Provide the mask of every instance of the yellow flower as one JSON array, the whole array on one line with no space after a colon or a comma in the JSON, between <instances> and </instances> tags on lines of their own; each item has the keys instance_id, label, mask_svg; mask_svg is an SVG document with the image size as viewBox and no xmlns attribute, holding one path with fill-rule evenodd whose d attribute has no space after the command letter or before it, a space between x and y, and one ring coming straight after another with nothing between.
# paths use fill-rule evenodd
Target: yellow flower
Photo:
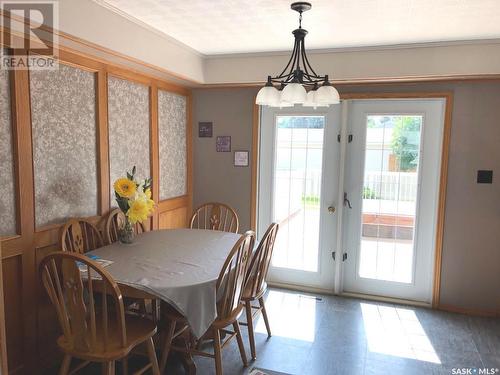
<instances>
[{"instance_id":1,"label":"yellow flower","mask_svg":"<svg viewBox=\"0 0 500 375\"><path fill-rule=\"evenodd\" d=\"M114 182L114 189L117 194L121 197L126 198L130 198L134 196L136 192L136 186L135 182L130 180L127 178L120 178Z\"/></svg>"},{"instance_id":2,"label":"yellow flower","mask_svg":"<svg viewBox=\"0 0 500 375\"><path fill-rule=\"evenodd\" d=\"M130 203L129 209L127 212L127 216L132 224L139 222L143 222L147 219L151 212L151 208L147 200L143 199L137 199Z\"/></svg>"},{"instance_id":3,"label":"yellow flower","mask_svg":"<svg viewBox=\"0 0 500 375\"><path fill-rule=\"evenodd\" d=\"M146 199L148 200L146 202L150 211L150 214L152 214L154 210L155 203L154 200L150 199Z\"/></svg>"},{"instance_id":4,"label":"yellow flower","mask_svg":"<svg viewBox=\"0 0 500 375\"><path fill-rule=\"evenodd\" d=\"M149 188L144 191L144 192L147 198L150 199L151 199L151 191Z\"/></svg>"}]
</instances>

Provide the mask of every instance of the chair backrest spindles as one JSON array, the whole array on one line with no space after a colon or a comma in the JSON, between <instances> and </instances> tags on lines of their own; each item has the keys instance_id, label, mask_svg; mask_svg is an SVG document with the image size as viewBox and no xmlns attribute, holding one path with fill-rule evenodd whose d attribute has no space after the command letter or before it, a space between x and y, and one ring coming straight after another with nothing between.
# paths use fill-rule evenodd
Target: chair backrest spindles
<instances>
[{"instance_id":1,"label":"chair backrest spindles","mask_svg":"<svg viewBox=\"0 0 500 375\"><path fill-rule=\"evenodd\" d=\"M277 234L279 227L278 223L272 223L266 231L255 252L254 252L247 271L247 282L251 284L249 285L251 296L255 297L263 291L265 280L267 276Z\"/></svg>"},{"instance_id":2,"label":"chair backrest spindles","mask_svg":"<svg viewBox=\"0 0 500 375\"><path fill-rule=\"evenodd\" d=\"M48 255L41 261L40 270L42 282L54 307L66 341L74 350L85 352L107 351L109 343L110 329L120 329L120 344L123 349L126 345L126 339L125 316L122 295L116 283L107 272L100 266L81 254L66 252L56 252ZM94 299L98 290L97 285L101 288L100 299L100 304L96 304ZM100 327L97 320L100 315L101 321ZM116 318L112 316L114 310L116 314ZM98 313L96 310L98 305L100 309ZM112 301L113 307L108 306ZM112 321L117 323L111 325Z\"/></svg>"},{"instance_id":3,"label":"chair backrest spindles","mask_svg":"<svg viewBox=\"0 0 500 375\"><path fill-rule=\"evenodd\" d=\"M190 222L190 228L205 229L238 233L239 227L239 220L235 211L227 204L213 202L215 203L207 203L197 208L194 212Z\"/></svg>"},{"instance_id":4,"label":"chair backrest spindles","mask_svg":"<svg viewBox=\"0 0 500 375\"><path fill-rule=\"evenodd\" d=\"M110 212L106 221L105 228L105 236L107 244L114 243L118 241L118 234L119 230L123 227L126 219L124 213L118 208ZM145 227L143 223L138 223L134 225L134 229L136 234L147 232Z\"/></svg>"},{"instance_id":5,"label":"chair backrest spindles","mask_svg":"<svg viewBox=\"0 0 500 375\"><path fill-rule=\"evenodd\" d=\"M102 237L98 229L90 222L84 219L70 219L64 226L62 230L61 241L61 247L63 251L67 251L82 254L103 246L103 242Z\"/></svg>"},{"instance_id":6,"label":"chair backrest spindles","mask_svg":"<svg viewBox=\"0 0 500 375\"><path fill-rule=\"evenodd\" d=\"M219 297L218 316L219 319L225 319L231 316L241 303L241 299L245 284L247 268L251 253L254 244L255 238L254 232L250 231L241 236L241 237L234 246L227 258L222 268L216 285L217 293Z\"/></svg>"}]
</instances>

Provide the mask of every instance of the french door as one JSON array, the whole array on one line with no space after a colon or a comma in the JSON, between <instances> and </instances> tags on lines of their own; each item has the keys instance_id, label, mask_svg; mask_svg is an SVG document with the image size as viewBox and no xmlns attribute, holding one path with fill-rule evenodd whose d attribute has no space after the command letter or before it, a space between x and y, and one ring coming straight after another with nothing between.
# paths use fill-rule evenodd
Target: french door
<instances>
[{"instance_id":1,"label":"french door","mask_svg":"<svg viewBox=\"0 0 500 375\"><path fill-rule=\"evenodd\" d=\"M282 109L270 108L263 108L261 115L261 124L259 168L258 235L262 235L271 221L280 225L269 273L269 282L311 287L328 291L332 290L334 277L333 272L334 262L330 252L335 243L335 230L337 223L335 212L338 184L339 149L330 146L336 142L340 121L340 109L337 105L325 109L286 108Z\"/></svg>"},{"instance_id":2,"label":"french door","mask_svg":"<svg viewBox=\"0 0 500 375\"><path fill-rule=\"evenodd\" d=\"M348 125L352 140L347 148L345 181L346 203L344 211L344 250L346 257L343 266L343 291L430 302L433 274L442 140L444 120L444 101L437 99L424 100L378 100L352 101L349 106Z\"/></svg>"},{"instance_id":3,"label":"french door","mask_svg":"<svg viewBox=\"0 0 500 375\"><path fill-rule=\"evenodd\" d=\"M269 275L269 282L330 291L374 295L430 302L431 296L443 125L444 101L436 99L423 100L345 100L341 105L318 109L294 108L263 108L261 112L261 130L259 146L258 234L262 235L271 221L280 224Z\"/></svg>"}]
</instances>

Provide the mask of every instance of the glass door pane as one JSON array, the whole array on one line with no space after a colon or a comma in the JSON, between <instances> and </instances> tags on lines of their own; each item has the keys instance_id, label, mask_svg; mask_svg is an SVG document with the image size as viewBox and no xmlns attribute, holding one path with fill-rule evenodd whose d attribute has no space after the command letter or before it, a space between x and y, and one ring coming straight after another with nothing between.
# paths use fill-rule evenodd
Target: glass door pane
<instances>
[{"instance_id":1,"label":"glass door pane","mask_svg":"<svg viewBox=\"0 0 500 375\"><path fill-rule=\"evenodd\" d=\"M278 222L280 226L273 255L272 266L314 272L318 271L319 243L320 211L323 149L323 142L325 123L325 116L276 116L276 134L273 197L273 221Z\"/></svg>"},{"instance_id":2,"label":"glass door pane","mask_svg":"<svg viewBox=\"0 0 500 375\"><path fill-rule=\"evenodd\" d=\"M421 135L423 120L423 115L368 115L366 119L366 146L362 201L362 217L361 242L359 262L359 277L404 283L413 283L415 226L416 220Z\"/></svg>"}]
</instances>

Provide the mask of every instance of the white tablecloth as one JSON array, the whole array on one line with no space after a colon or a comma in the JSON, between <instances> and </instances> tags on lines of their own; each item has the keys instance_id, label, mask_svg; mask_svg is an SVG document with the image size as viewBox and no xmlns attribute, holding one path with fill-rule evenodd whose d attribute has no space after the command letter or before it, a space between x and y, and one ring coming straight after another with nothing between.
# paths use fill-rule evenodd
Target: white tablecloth
<instances>
[{"instance_id":1,"label":"white tablecloth","mask_svg":"<svg viewBox=\"0 0 500 375\"><path fill-rule=\"evenodd\" d=\"M135 243L128 245L117 243L95 250L89 253L114 262L105 268L119 284L124 284L145 291L166 301L179 310L187 319L195 335L200 336L207 330L216 317L216 282L224 261L240 235L226 232L192 229L177 229L146 232L135 237Z\"/></svg>"}]
</instances>

